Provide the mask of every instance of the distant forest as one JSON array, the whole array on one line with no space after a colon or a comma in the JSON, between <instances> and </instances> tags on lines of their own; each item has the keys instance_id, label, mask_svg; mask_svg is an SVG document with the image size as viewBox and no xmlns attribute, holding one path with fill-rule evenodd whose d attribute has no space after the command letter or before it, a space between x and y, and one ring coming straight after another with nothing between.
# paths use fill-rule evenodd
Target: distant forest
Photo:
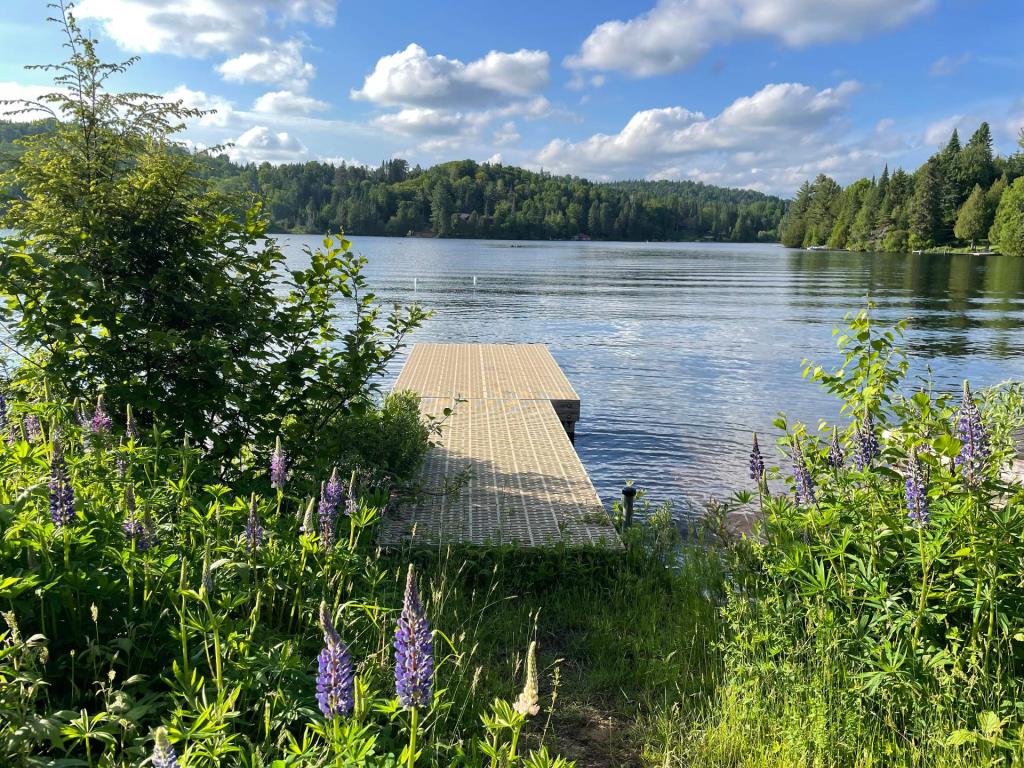
<instances>
[{"instance_id":1,"label":"distant forest","mask_svg":"<svg viewBox=\"0 0 1024 768\"><path fill-rule=\"evenodd\" d=\"M239 165L222 156L201 158L204 171L213 188L229 194L256 195L262 199L275 232L315 233L342 230L351 235L385 235L430 234L442 237L479 237L532 239L564 239L582 236L612 240L713 240L739 242L777 241L786 203L783 199L747 190L727 189L695 182L643 181L596 183L581 178L534 172L516 167L463 160L444 163L427 169L412 167L403 159L386 160L378 168L320 163ZM12 140L47 128L47 123L0 123L0 156L10 157L17 149Z\"/></svg>"},{"instance_id":2,"label":"distant forest","mask_svg":"<svg viewBox=\"0 0 1024 768\"><path fill-rule=\"evenodd\" d=\"M831 178L821 174L812 182L805 182L790 206L781 229L781 243L791 247L825 246L836 249L901 252L951 247L976 248L986 243L1001 253L1024 256L1024 151L1019 151L1005 158L994 156L990 126L984 122L964 145L955 129L944 148L932 156L912 175L899 168L890 174L887 166L879 178L863 178L843 189ZM1020 149L1024 150L1024 134L1022 130Z\"/></svg>"}]
</instances>

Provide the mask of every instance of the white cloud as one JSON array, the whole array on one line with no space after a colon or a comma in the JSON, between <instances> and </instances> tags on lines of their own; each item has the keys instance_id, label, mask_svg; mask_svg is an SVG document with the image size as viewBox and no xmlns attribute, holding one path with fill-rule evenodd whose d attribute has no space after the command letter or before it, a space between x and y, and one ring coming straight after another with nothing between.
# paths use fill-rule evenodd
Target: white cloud
<instances>
[{"instance_id":1,"label":"white cloud","mask_svg":"<svg viewBox=\"0 0 1024 768\"><path fill-rule=\"evenodd\" d=\"M227 127L234 119L234 109L231 102L220 96L210 95L203 91L193 90L182 84L162 96L166 101L175 102L180 101L185 108L197 109L209 112L196 120L192 123L202 126Z\"/></svg>"},{"instance_id":2,"label":"white cloud","mask_svg":"<svg viewBox=\"0 0 1024 768\"><path fill-rule=\"evenodd\" d=\"M45 106L53 109L53 105L41 98L48 94L61 92L61 89L56 89L51 85L33 85L20 83L12 81L0 81L0 102L4 101L23 102L40 102ZM42 109L28 108L19 102L12 104L0 104L0 119L13 122L25 122L52 117L50 113Z\"/></svg>"},{"instance_id":3,"label":"white cloud","mask_svg":"<svg viewBox=\"0 0 1024 768\"><path fill-rule=\"evenodd\" d=\"M313 65L303 60L302 53L302 42L296 38L276 44L265 38L261 41L263 46L261 50L244 52L237 56L229 59L217 66L217 71L228 81L242 83L272 83L301 88L305 88L305 82L313 78L316 71Z\"/></svg>"},{"instance_id":4,"label":"white cloud","mask_svg":"<svg viewBox=\"0 0 1024 768\"><path fill-rule=\"evenodd\" d=\"M845 82L833 88L819 90L797 83L769 84L751 96L738 98L714 117L679 106L638 111L617 134L596 134L577 142L551 140L536 156L536 163L555 172L585 175L600 178L646 177L659 178L690 178L788 193L793 188L792 180L805 177L807 167L844 169L865 164L869 156L875 158L906 146L890 125L883 125L857 147L843 144L835 138L845 130L845 115L851 96L860 89L856 82ZM803 166L794 165L794 158L800 158Z\"/></svg>"},{"instance_id":5,"label":"white cloud","mask_svg":"<svg viewBox=\"0 0 1024 768\"><path fill-rule=\"evenodd\" d=\"M517 143L520 140L521 136L517 130L515 122L511 121L507 121L494 132L492 137L493 143L497 146L503 146Z\"/></svg>"},{"instance_id":6,"label":"white cloud","mask_svg":"<svg viewBox=\"0 0 1024 768\"><path fill-rule=\"evenodd\" d=\"M323 111L329 108L328 103L301 93L297 93L290 90L267 92L256 99L253 105L253 111L262 114L307 114L317 111Z\"/></svg>"},{"instance_id":7,"label":"white cloud","mask_svg":"<svg viewBox=\"0 0 1024 768\"><path fill-rule=\"evenodd\" d=\"M635 76L647 76L677 71L691 66L712 47L742 36L767 36L793 47L860 38L871 32L895 27L933 7L935 0L660 0L651 10L633 19L608 21L596 27L583 42L578 53L568 58L565 63L572 68L622 71Z\"/></svg>"},{"instance_id":8,"label":"white cloud","mask_svg":"<svg viewBox=\"0 0 1024 768\"><path fill-rule=\"evenodd\" d=\"M500 153L495 153L488 158L485 163L493 165L501 165L503 161L502 154Z\"/></svg>"},{"instance_id":9,"label":"white cloud","mask_svg":"<svg viewBox=\"0 0 1024 768\"><path fill-rule=\"evenodd\" d=\"M934 76L946 76L954 73L968 63L972 58L972 54L968 52L956 56L944 55L931 64L930 73Z\"/></svg>"},{"instance_id":10,"label":"white cloud","mask_svg":"<svg viewBox=\"0 0 1024 768\"><path fill-rule=\"evenodd\" d=\"M273 164L297 162L304 160L308 155L308 150L297 138L286 132L274 132L266 126L253 126L231 142L233 146L227 147L227 152L233 161L243 163L257 163L268 162Z\"/></svg>"},{"instance_id":11,"label":"white cloud","mask_svg":"<svg viewBox=\"0 0 1024 768\"><path fill-rule=\"evenodd\" d=\"M193 57L202 57L214 52L230 52L244 49L258 33L268 28L278 28L291 23L312 23L324 26L332 25L335 20L336 0L81 0L75 11L78 18L99 20L108 35L123 49L143 53L161 52Z\"/></svg>"},{"instance_id":12,"label":"white cloud","mask_svg":"<svg viewBox=\"0 0 1024 768\"><path fill-rule=\"evenodd\" d=\"M483 58L467 63L440 55L429 56L421 46L412 43L403 50L380 58L360 89L350 92L353 98L388 106L413 107L465 107L480 106L512 97L523 97L543 89L549 82L549 57L547 52L523 49L511 53L492 51Z\"/></svg>"}]
</instances>

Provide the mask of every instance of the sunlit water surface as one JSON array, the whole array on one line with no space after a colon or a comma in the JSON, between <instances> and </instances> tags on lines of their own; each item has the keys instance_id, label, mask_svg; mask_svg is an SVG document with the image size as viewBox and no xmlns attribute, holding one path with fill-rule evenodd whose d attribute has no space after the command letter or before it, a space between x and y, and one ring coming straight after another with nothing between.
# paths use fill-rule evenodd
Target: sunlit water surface
<instances>
[{"instance_id":1,"label":"sunlit water surface","mask_svg":"<svg viewBox=\"0 0 1024 768\"><path fill-rule=\"evenodd\" d=\"M607 501L617 498L624 480L633 479L657 499L672 498L680 514L709 497L747 486L747 456L751 431L770 432L778 411L811 424L837 417L837 403L800 376L805 357L833 365L838 359L831 330L870 299L881 322L910 321L906 342L916 376L930 375L939 389L953 390L967 377L978 387L1024 376L1024 261L1008 257L918 256L794 251L771 245L520 242L405 239L358 237L354 248L369 258L368 275L380 300L420 303L435 313L412 341L546 343L583 400L575 445L601 496ZM291 260L301 264L303 246L317 246L319 237L282 236L279 241ZM397 377L402 359L390 371Z\"/></svg>"}]
</instances>

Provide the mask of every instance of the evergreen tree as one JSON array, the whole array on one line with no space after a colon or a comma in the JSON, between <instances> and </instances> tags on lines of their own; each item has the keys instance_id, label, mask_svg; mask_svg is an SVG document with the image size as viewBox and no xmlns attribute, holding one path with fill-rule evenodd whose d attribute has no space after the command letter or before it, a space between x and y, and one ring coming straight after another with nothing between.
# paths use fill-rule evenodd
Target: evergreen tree
<instances>
[{"instance_id":1,"label":"evergreen tree","mask_svg":"<svg viewBox=\"0 0 1024 768\"><path fill-rule=\"evenodd\" d=\"M955 226L955 236L963 241L969 241L972 251L976 240L983 239L990 228L990 219L987 199L979 184L975 186L972 193L959 211Z\"/></svg>"},{"instance_id":2,"label":"evergreen tree","mask_svg":"<svg viewBox=\"0 0 1024 768\"><path fill-rule=\"evenodd\" d=\"M812 190L810 183L805 181L799 190L796 198L790 207L782 224L781 243L788 247L803 247L807 230L806 214L810 204Z\"/></svg>"},{"instance_id":3,"label":"evergreen tree","mask_svg":"<svg viewBox=\"0 0 1024 768\"><path fill-rule=\"evenodd\" d=\"M992 228L988 234L993 247L1002 253L1014 256L1024 256L1024 176L1016 180L1002 195Z\"/></svg>"},{"instance_id":4,"label":"evergreen tree","mask_svg":"<svg viewBox=\"0 0 1024 768\"><path fill-rule=\"evenodd\" d=\"M911 202L909 221L909 244L912 249L926 249L935 246L940 224L941 174L939 160L933 156L918 172L915 184L914 195Z\"/></svg>"},{"instance_id":5,"label":"evergreen tree","mask_svg":"<svg viewBox=\"0 0 1024 768\"><path fill-rule=\"evenodd\" d=\"M962 151L960 157L960 171L962 182L968 189L972 189L975 184L981 185L984 190L991 184L995 177L995 167L993 159L993 152L991 131L987 122L983 122L976 131Z\"/></svg>"}]
</instances>

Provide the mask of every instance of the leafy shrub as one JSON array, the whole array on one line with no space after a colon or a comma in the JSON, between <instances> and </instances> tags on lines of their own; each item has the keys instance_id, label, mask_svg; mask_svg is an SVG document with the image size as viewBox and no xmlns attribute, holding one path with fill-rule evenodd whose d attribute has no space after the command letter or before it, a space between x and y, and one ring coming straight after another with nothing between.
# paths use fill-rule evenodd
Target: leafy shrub
<instances>
[{"instance_id":1,"label":"leafy shrub","mask_svg":"<svg viewBox=\"0 0 1024 768\"><path fill-rule=\"evenodd\" d=\"M287 418L307 431L302 441L294 441L294 458L299 462L326 454L325 441L351 413L372 410L381 373L425 314L416 307L382 310L362 275L366 260L351 254L348 240L328 237L303 269L288 269L278 245L266 238L266 224L258 203L236 218L238 202L207 191L195 158L171 139L183 121L201 113L144 94L108 92L108 81L135 63L105 64L96 55L94 41L83 35L69 12L62 19L70 56L63 64L43 67L55 73L55 92L26 107L48 111L56 120L54 130L20 139L22 150L0 188L19 190L5 207L0 224L17 233L0 241L0 289L18 347L24 355L39 354L50 391L71 400L100 392L118 409L131 404L141 420L188 436L217 457L237 458L243 445L269 446Z\"/></svg>"}]
</instances>

